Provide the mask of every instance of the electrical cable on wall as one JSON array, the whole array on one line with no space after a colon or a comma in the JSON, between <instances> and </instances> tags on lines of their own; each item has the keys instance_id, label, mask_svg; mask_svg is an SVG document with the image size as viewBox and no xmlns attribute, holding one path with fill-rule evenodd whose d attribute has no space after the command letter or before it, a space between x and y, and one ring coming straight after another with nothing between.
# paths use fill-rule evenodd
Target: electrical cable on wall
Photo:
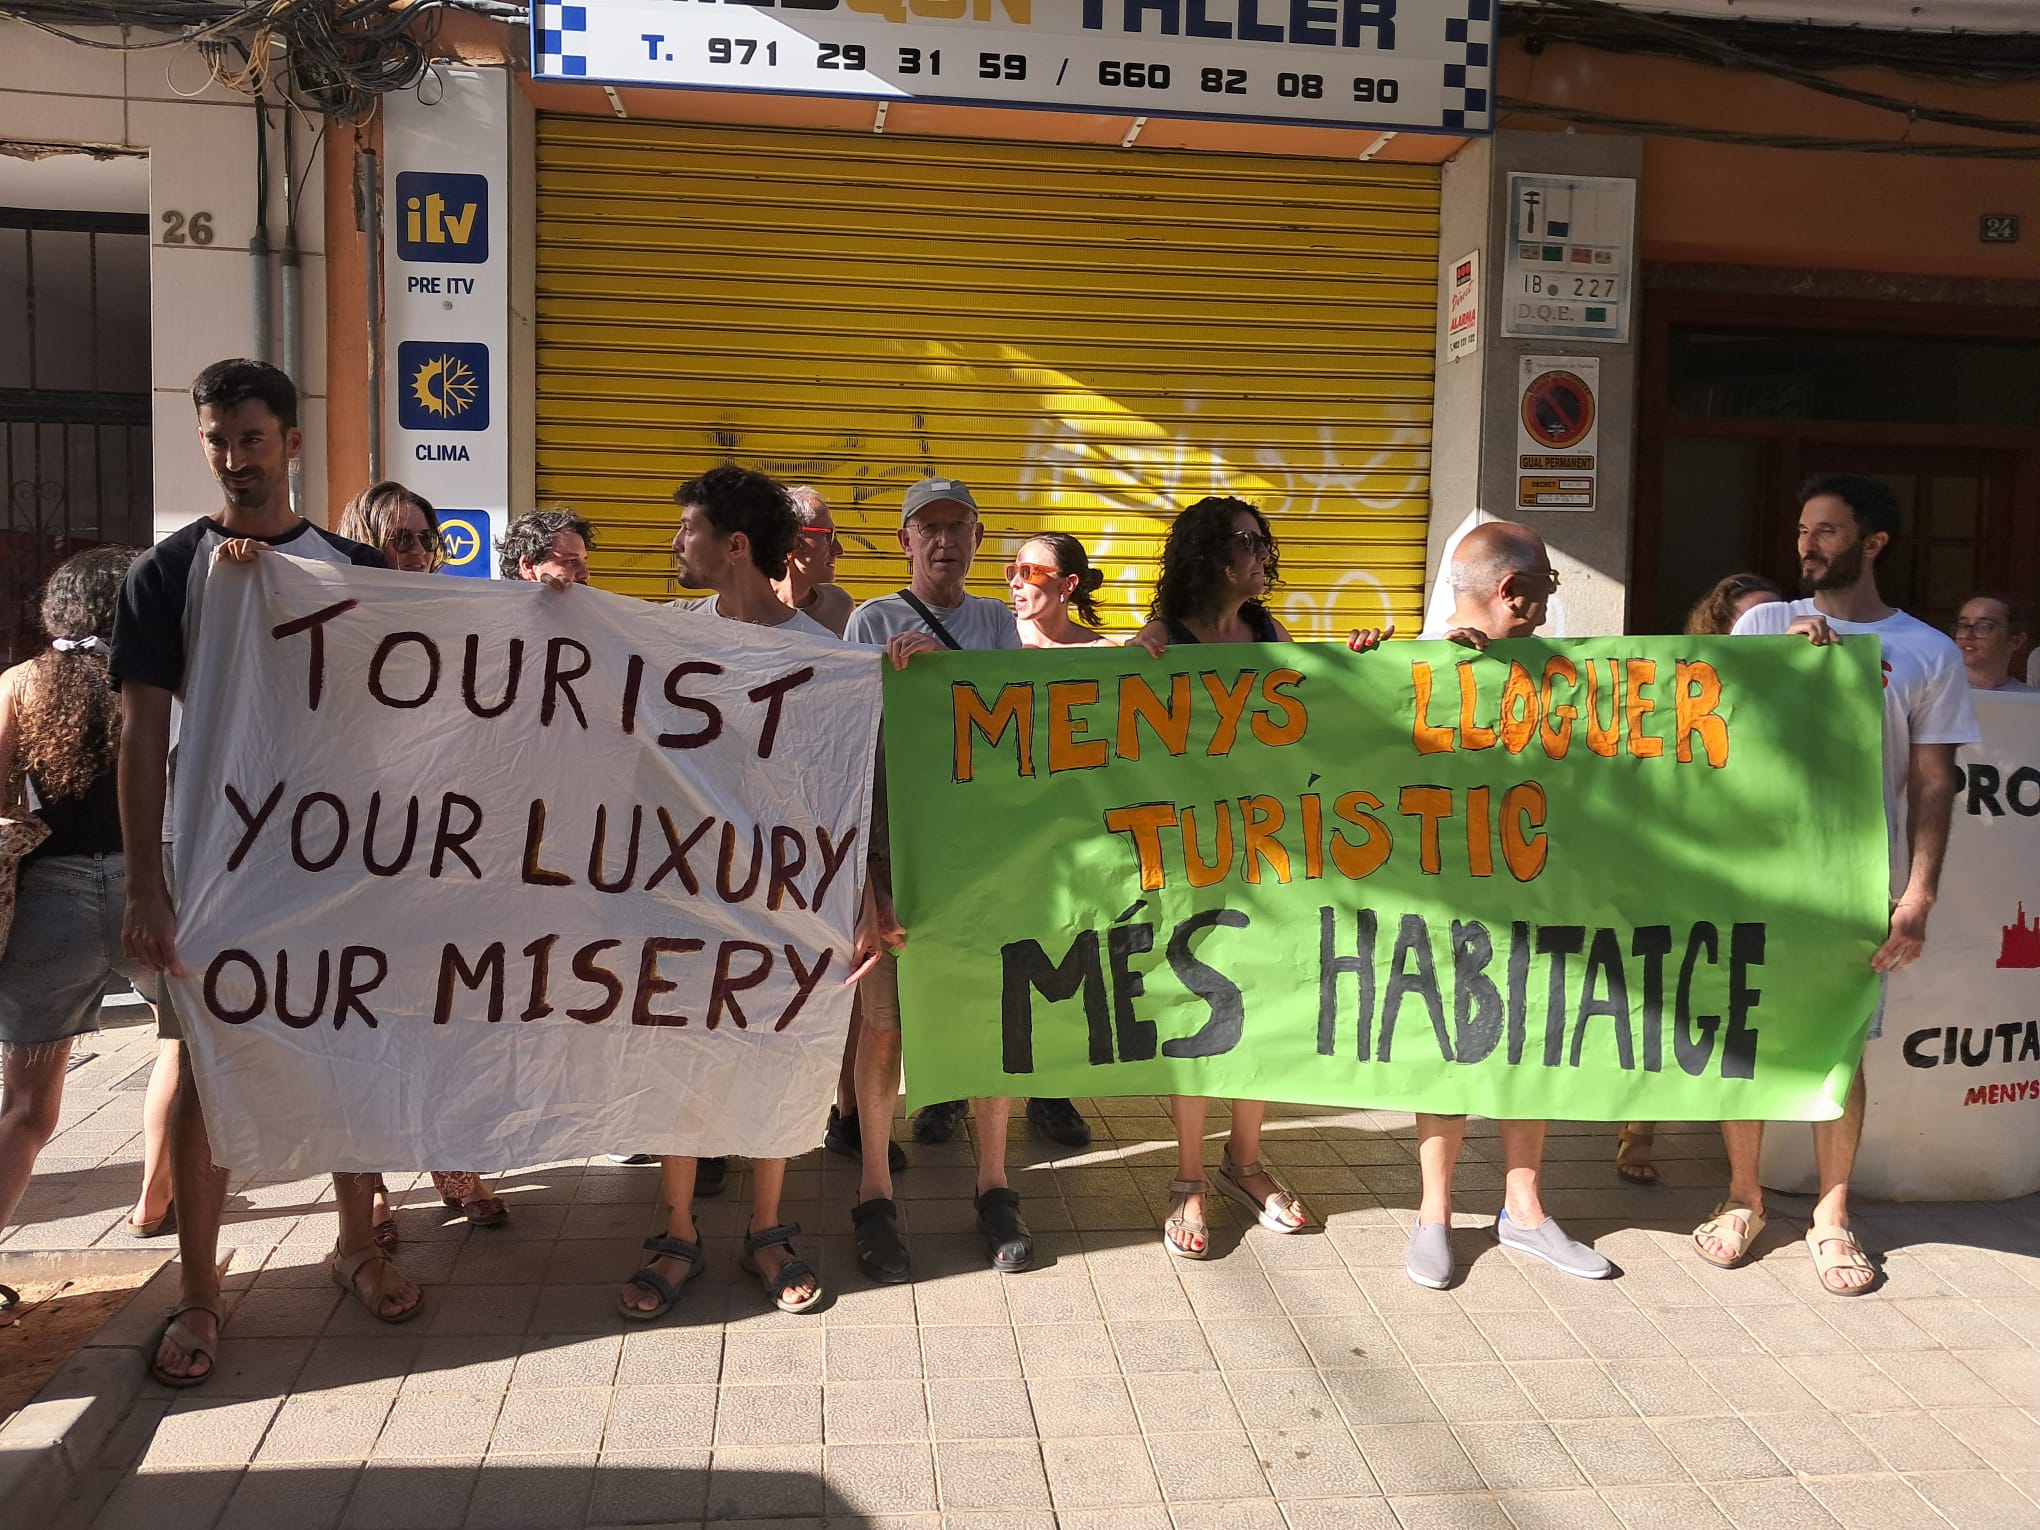
<instances>
[{"instance_id":1,"label":"electrical cable on wall","mask_svg":"<svg viewBox=\"0 0 2040 1530\"><path fill-rule=\"evenodd\" d=\"M260 0L248 5L219 0L0 0L0 14L83 46L126 52L193 47L206 62L212 79L224 87L258 99L272 95L328 117L354 121L371 113L382 94L415 88L428 74L440 11L453 8L505 20L525 20L526 7L495 0L357 0ZM82 35L77 28L120 28L119 40ZM130 36L130 30L175 34L157 37Z\"/></svg>"},{"instance_id":2,"label":"electrical cable on wall","mask_svg":"<svg viewBox=\"0 0 2040 1530\"><path fill-rule=\"evenodd\" d=\"M2040 79L2040 33L1944 33L1802 23L1676 17L1606 0L1510 0L1502 6L1502 26L1532 60L1531 88L1496 101L1501 111L1611 131L1745 146L1945 159L2040 161L2040 145L1923 141L1911 137L1916 125L1927 124L2028 139L2040 138L2040 111L2031 118L2006 118L1926 104L1829 78L1825 70L1875 68L1942 81L1989 84ZM1893 139L1848 138L1698 125L1655 118L1634 118L1532 99L1537 61L1553 42L1609 53L1668 57L1737 73L1760 75L1902 118L1905 130Z\"/></svg>"}]
</instances>

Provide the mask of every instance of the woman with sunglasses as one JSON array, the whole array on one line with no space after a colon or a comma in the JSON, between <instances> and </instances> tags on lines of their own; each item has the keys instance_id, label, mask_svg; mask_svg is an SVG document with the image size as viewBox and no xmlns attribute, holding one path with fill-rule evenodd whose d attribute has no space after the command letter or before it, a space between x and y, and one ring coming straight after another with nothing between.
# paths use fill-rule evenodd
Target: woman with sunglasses
<instances>
[{"instance_id":1,"label":"woman with sunglasses","mask_svg":"<svg viewBox=\"0 0 2040 1530\"><path fill-rule=\"evenodd\" d=\"M1170 643L1290 642L1293 637L1263 602L1279 577L1279 550L1268 522L1257 507L1236 498L1210 495L1182 511L1171 525L1164 548L1149 621L1131 642L1159 656ZM1215 1175L1220 1192L1239 1203L1264 1227L1278 1233L1295 1233L1310 1221L1304 1203L1260 1164L1260 1138L1267 1107L1263 1101L1233 1100L1230 1133ZM1202 1156L1207 1102L1201 1097L1172 1096L1171 1106L1177 1137L1178 1163L1163 1242L1172 1254L1197 1261L1209 1257L1210 1241L1205 1215L1206 1178Z\"/></svg>"},{"instance_id":2,"label":"woman with sunglasses","mask_svg":"<svg viewBox=\"0 0 2040 1530\"><path fill-rule=\"evenodd\" d=\"M803 485L787 490L802 528L794 548L787 558L785 575L772 581L775 592L784 604L809 617L842 638L855 603L849 592L834 582L837 563L843 550L827 501L815 488Z\"/></svg>"},{"instance_id":3,"label":"woman with sunglasses","mask_svg":"<svg viewBox=\"0 0 2040 1530\"><path fill-rule=\"evenodd\" d=\"M339 534L378 549L393 569L404 572L429 573L441 567L443 545L433 504L398 482L383 480L358 493L343 509ZM433 1171L431 1177L444 1205L460 1210L472 1226L495 1227L507 1222L508 1210L477 1173L461 1171ZM386 1254L397 1246L399 1235L382 1177L375 1176L372 1221L376 1246Z\"/></svg>"},{"instance_id":4,"label":"woman with sunglasses","mask_svg":"<svg viewBox=\"0 0 2040 1530\"><path fill-rule=\"evenodd\" d=\"M441 544L436 512L429 502L394 480L376 483L355 496L344 508L338 533L378 549L394 570L418 573L432 572L440 566Z\"/></svg>"},{"instance_id":5,"label":"woman with sunglasses","mask_svg":"<svg viewBox=\"0 0 2040 1530\"><path fill-rule=\"evenodd\" d=\"M1067 533L1049 533L1030 539L1004 569L1023 646L1029 648L1116 646L1116 641L1092 630L1101 620L1093 598L1105 579L1101 571L1092 568L1082 542ZM1072 613L1088 625L1079 625Z\"/></svg>"}]
</instances>

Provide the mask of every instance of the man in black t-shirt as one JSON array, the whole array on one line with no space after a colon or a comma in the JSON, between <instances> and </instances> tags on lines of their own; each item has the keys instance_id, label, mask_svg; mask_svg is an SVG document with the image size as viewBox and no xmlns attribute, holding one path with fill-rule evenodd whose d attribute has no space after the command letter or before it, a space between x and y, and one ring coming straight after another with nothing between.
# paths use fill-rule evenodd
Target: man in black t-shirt
<instances>
[{"instance_id":1,"label":"man in black t-shirt","mask_svg":"<svg viewBox=\"0 0 2040 1530\"><path fill-rule=\"evenodd\" d=\"M218 560L249 561L267 545L316 561L385 568L380 552L314 526L294 513L289 500L289 466L302 450L296 387L284 373L259 361L229 360L210 365L192 385L201 441L225 499L220 510L187 526L135 560L126 578L116 615L110 671L123 699L118 788L128 876L123 941L127 954L157 972L184 975L176 946L177 922L169 885L169 801L176 791L174 738L210 572ZM156 1379L172 1387L195 1386L214 1369L222 1314L217 1254L227 1175L211 1161L209 1140L187 1052L172 1116L172 1168L181 1260L180 1298L150 1365ZM419 1311L420 1292L375 1249L370 1223L373 1176L334 1175L341 1224L332 1273L383 1321L402 1321ZM159 1020L165 1036L182 1041L181 1024L165 987Z\"/></svg>"}]
</instances>

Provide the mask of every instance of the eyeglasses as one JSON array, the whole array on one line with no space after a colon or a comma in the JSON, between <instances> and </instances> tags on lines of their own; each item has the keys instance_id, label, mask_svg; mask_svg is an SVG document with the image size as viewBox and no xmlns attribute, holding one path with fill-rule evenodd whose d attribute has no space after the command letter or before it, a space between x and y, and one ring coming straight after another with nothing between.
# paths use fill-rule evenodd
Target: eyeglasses
<instances>
[{"instance_id":1,"label":"eyeglasses","mask_svg":"<svg viewBox=\"0 0 2040 1530\"><path fill-rule=\"evenodd\" d=\"M1999 632L2004 625L1998 619L1959 619L1953 623L1952 632L1957 636L1972 635L1978 637L1989 637Z\"/></svg>"},{"instance_id":2,"label":"eyeglasses","mask_svg":"<svg viewBox=\"0 0 2040 1530\"><path fill-rule=\"evenodd\" d=\"M1066 576L1055 567L1022 562L1006 564L1005 577L1009 585L1017 579L1031 586L1042 588L1051 586Z\"/></svg>"},{"instance_id":3,"label":"eyeglasses","mask_svg":"<svg viewBox=\"0 0 2040 1530\"><path fill-rule=\"evenodd\" d=\"M841 557L844 549L840 539L832 528L822 527L802 527L799 535L805 538L814 539L814 551L832 557Z\"/></svg>"},{"instance_id":4,"label":"eyeglasses","mask_svg":"<svg viewBox=\"0 0 2040 1530\"><path fill-rule=\"evenodd\" d=\"M909 528L916 538L923 542L931 542L939 539L960 542L968 539L976 522L976 517L967 517L959 521L931 522L917 517L907 523Z\"/></svg>"},{"instance_id":5,"label":"eyeglasses","mask_svg":"<svg viewBox=\"0 0 2040 1530\"><path fill-rule=\"evenodd\" d=\"M1561 577L1558 571L1547 567L1540 569L1520 569L1513 571L1513 577L1520 579L1532 579L1545 582L1549 592L1555 592L1560 587Z\"/></svg>"},{"instance_id":6,"label":"eyeglasses","mask_svg":"<svg viewBox=\"0 0 2040 1530\"><path fill-rule=\"evenodd\" d=\"M1272 552L1274 543L1269 536L1256 530L1241 530L1232 533L1232 539L1240 543L1251 556L1264 557Z\"/></svg>"},{"instance_id":7,"label":"eyeglasses","mask_svg":"<svg viewBox=\"0 0 2040 1530\"><path fill-rule=\"evenodd\" d=\"M435 530L414 531L408 528L399 528L389 534L387 541L398 553L407 553L416 550L431 554L436 553L441 547L441 534Z\"/></svg>"}]
</instances>

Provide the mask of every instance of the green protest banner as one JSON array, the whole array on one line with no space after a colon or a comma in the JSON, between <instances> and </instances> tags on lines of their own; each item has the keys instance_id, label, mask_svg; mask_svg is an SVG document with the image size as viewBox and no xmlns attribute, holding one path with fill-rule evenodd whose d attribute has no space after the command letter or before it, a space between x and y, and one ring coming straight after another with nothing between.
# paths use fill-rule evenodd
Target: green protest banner
<instances>
[{"instance_id":1,"label":"green protest banner","mask_svg":"<svg viewBox=\"0 0 2040 1530\"><path fill-rule=\"evenodd\" d=\"M1441 642L1399 643L1363 656L1329 645L1179 646L1158 661L1138 650L929 654L886 676L886 735L896 901L909 938L900 963L906 1081L911 1103L982 1096L1179 1094L1563 1119L1827 1119L1838 1115L1878 994L1869 959L1884 935L1888 868L1882 793L1879 650L1871 643L1678 638L1495 642L1484 654Z\"/></svg>"}]
</instances>

